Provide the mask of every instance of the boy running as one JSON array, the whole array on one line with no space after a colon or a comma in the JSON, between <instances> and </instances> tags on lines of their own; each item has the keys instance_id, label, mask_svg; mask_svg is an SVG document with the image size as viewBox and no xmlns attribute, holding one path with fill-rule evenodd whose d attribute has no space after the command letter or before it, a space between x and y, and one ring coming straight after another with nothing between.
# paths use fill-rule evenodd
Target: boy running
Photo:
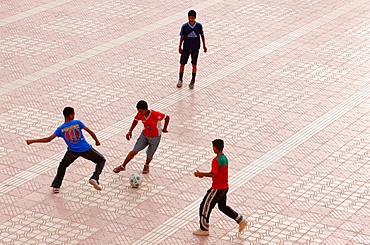
<instances>
[{"instance_id":1,"label":"boy running","mask_svg":"<svg viewBox=\"0 0 370 245\"><path fill-rule=\"evenodd\" d=\"M166 133L168 132L167 128L169 123L170 117L158 111L148 109L148 105L146 101L142 100L138 102L136 107L138 112L133 121L129 131L126 135L126 139L129 140L132 138L132 132L140 120L142 121L144 128L137 141L135 145L133 150L129 152L126 158L122 164L113 169L113 172L118 173L125 170L127 165L135 156L138 152L149 146L146 152L147 156L145 164L142 173L147 175L149 172L149 164L152 160L155 153L160 142L161 136L161 132ZM164 118L164 125L162 130L161 126L161 122Z\"/></svg>"},{"instance_id":2,"label":"boy running","mask_svg":"<svg viewBox=\"0 0 370 245\"><path fill-rule=\"evenodd\" d=\"M224 143L222 139L217 139L212 142L214 152L217 156L212 160L211 172L200 172L197 170L194 174L195 176L200 178L207 177L212 177L212 186L207 192L203 200L200 205L199 211L200 221L200 229L193 232L194 235L205 236L209 236L209 221L211 212L217 203L218 204L218 208L225 214L234 220L239 224L239 232L243 231L247 224L246 220L239 214L230 207L226 205L228 188L228 160L223 153Z\"/></svg>"},{"instance_id":3,"label":"boy running","mask_svg":"<svg viewBox=\"0 0 370 245\"><path fill-rule=\"evenodd\" d=\"M80 156L93 162L96 164L95 170L89 181L90 184L97 190L103 190L99 184L99 177L105 165L106 159L88 143L83 135L82 129L88 132L95 141L95 145L99 147L100 143L94 132L87 127L79 120L74 120L75 114L74 109L70 107L64 107L63 113L65 120L64 124L58 127L53 134L48 137L39 139L25 140L28 145L35 143L47 143L58 137L62 137L67 145L68 146L67 151L59 165L56 175L51 185L54 193L59 193L60 188L66 172L66 169Z\"/></svg>"},{"instance_id":4,"label":"boy running","mask_svg":"<svg viewBox=\"0 0 370 245\"><path fill-rule=\"evenodd\" d=\"M192 89L194 88L195 79L197 70L197 62L199 53L200 45L200 37L202 40L204 53L208 51L207 50L205 42L205 38L203 30L201 23L195 21L196 17L196 13L193 9L188 12L188 22L182 25L180 32L180 41L178 50L181 55L180 59L180 63L179 80L177 84L178 88L182 87L183 81L184 68L187 63L190 55L191 56L192 70L192 79L189 85L189 88Z\"/></svg>"}]
</instances>

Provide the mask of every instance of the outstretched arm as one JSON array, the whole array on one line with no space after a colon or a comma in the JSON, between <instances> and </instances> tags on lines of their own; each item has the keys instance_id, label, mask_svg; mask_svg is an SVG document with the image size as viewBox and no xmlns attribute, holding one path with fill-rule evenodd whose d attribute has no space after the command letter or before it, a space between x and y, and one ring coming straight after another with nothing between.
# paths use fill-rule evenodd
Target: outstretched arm
<instances>
[{"instance_id":1,"label":"outstretched arm","mask_svg":"<svg viewBox=\"0 0 370 245\"><path fill-rule=\"evenodd\" d=\"M170 119L170 118L167 114L165 118L164 121L165 119L163 130L162 128L162 132L167 133L168 131L168 129L167 129Z\"/></svg>"},{"instance_id":2,"label":"outstretched arm","mask_svg":"<svg viewBox=\"0 0 370 245\"><path fill-rule=\"evenodd\" d=\"M98 146L100 145L100 141L98 139L96 135L92 130L85 126L84 127L83 129L87 131L95 141L95 145Z\"/></svg>"},{"instance_id":3,"label":"outstretched arm","mask_svg":"<svg viewBox=\"0 0 370 245\"><path fill-rule=\"evenodd\" d=\"M130 129L126 135L126 139L129 140L132 138L132 132L138 123L138 122L137 120L133 120L132 124L131 125Z\"/></svg>"},{"instance_id":4,"label":"outstretched arm","mask_svg":"<svg viewBox=\"0 0 370 245\"><path fill-rule=\"evenodd\" d=\"M214 177L215 175L214 173L210 172L201 172L197 170L196 171L195 173L194 171L194 176L201 178L206 177Z\"/></svg>"},{"instance_id":5,"label":"outstretched arm","mask_svg":"<svg viewBox=\"0 0 370 245\"><path fill-rule=\"evenodd\" d=\"M207 49L205 41L205 36L203 35L201 35L201 37L203 45L204 52L207 52Z\"/></svg>"},{"instance_id":6,"label":"outstretched arm","mask_svg":"<svg viewBox=\"0 0 370 245\"><path fill-rule=\"evenodd\" d=\"M35 143L47 143L53 140L56 136L57 135L53 134L48 137L44 138L37 139L27 140L26 139L26 143L29 145Z\"/></svg>"}]
</instances>

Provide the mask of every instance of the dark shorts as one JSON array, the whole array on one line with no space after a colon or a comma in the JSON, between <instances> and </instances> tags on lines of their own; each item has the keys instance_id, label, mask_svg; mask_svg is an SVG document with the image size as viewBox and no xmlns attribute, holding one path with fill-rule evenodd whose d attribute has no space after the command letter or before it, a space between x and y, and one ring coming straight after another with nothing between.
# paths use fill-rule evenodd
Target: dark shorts
<instances>
[{"instance_id":1,"label":"dark shorts","mask_svg":"<svg viewBox=\"0 0 370 245\"><path fill-rule=\"evenodd\" d=\"M199 50L183 50L180 59L180 64L184 65L187 64L189 57L190 55L191 57L191 63L196 66L199 54Z\"/></svg>"}]
</instances>

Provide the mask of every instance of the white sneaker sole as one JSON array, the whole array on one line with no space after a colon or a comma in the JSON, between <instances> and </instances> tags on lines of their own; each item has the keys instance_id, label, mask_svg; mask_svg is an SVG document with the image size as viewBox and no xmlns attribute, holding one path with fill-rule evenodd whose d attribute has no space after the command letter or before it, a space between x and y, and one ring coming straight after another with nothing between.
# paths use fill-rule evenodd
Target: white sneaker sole
<instances>
[{"instance_id":1,"label":"white sneaker sole","mask_svg":"<svg viewBox=\"0 0 370 245\"><path fill-rule=\"evenodd\" d=\"M89 182L96 190L101 191L102 189L95 180L91 179L90 178Z\"/></svg>"}]
</instances>

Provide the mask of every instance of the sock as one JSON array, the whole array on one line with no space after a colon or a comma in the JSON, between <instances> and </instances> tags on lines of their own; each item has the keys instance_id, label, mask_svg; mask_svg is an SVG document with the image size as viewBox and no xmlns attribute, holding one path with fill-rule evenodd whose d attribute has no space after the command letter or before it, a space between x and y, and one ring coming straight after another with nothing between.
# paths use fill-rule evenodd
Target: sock
<instances>
[{"instance_id":1,"label":"sock","mask_svg":"<svg viewBox=\"0 0 370 245\"><path fill-rule=\"evenodd\" d=\"M190 81L195 82L196 73L192 73L192 80Z\"/></svg>"},{"instance_id":2,"label":"sock","mask_svg":"<svg viewBox=\"0 0 370 245\"><path fill-rule=\"evenodd\" d=\"M183 80L183 76L184 74L185 73L181 72L179 74L179 80L183 81L181 80Z\"/></svg>"}]
</instances>

